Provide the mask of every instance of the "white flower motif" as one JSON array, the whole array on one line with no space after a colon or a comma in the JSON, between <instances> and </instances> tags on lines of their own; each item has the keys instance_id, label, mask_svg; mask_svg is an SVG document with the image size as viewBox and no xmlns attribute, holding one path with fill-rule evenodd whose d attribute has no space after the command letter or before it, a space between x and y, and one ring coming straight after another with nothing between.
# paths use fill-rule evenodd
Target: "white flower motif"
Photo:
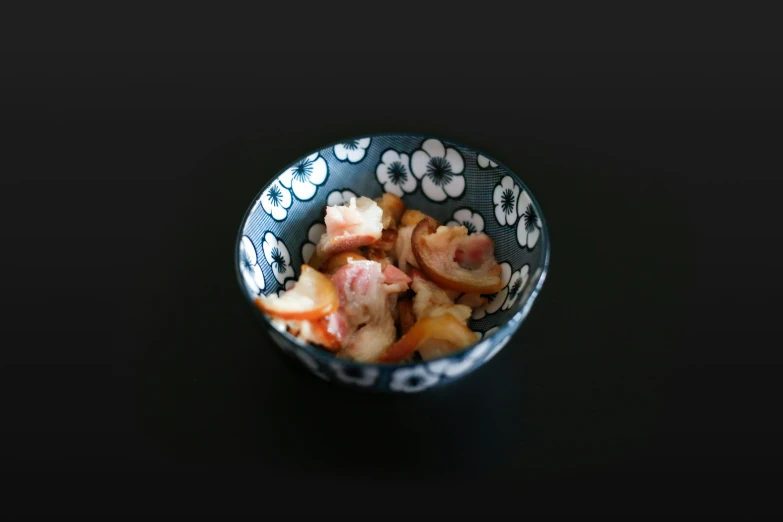
<instances>
[{"instance_id":1,"label":"white flower motif","mask_svg":"<svg viewBox=\"0 0 783 522\"><path fill-rule=\"evenodd\" d=\"M263 249L265 257L270 266L275 277L279 283L283 284L286 279L294 277L294 271L291 265L289 252L283 241L278 239L272 232L267 232L264 237L263 244Z\"/></svg>"},{"instance_id":2,"label":"white flower motif","mask_svg":"<svg viewBox=\"0 0 783 522\"><path fill-rule=\"evenodd\" d=\"M473 361L478 361L492 348L492 344L490 340L485 340L474 348L469 354L468 357Z\"/></svg>"},{"instance_id":3,"label":"white flower motif","mask_svg":"<svg viewBox=\"0 0 783 522\"><path fill-rule=\"evenodd\" d=\"M499 184L495 188L493 194L493 202L495 206L495 216L499 224L504 225L513 225L517 219L517 206L519 198L520 189L514 182L510 176L504 176Z\"/></svg>"},{"instance_id":4,"label":"white flower motif","mask_svg":"<svg viewBox=\"0 0 783 522\"><path fill-rule=\"evenodd\" d=\"M509 334L493 348L493 350L489 353L484 361L485 363L490 360L509 342L511 338L511 334Z\"/></svg>"},{"instance_id":5,"label":"white flower motif","mask_svg":"<svg viewBox=\"0 0 783 522\"><path fill-rule=\"evenodd\" d=\"M450 377L455 377L467 372L474 364L474 360L468 357L464 357L461 361L453 362L446 358L433 361L428 364L428 369L435 374Z\"/></svg>"},{"instance_id":6,"label":"white flower motif","mask_svg":"<svg viewBox=\"0 0 783 522\"><path fill-rule=\"evenodd\" d=\"M321 185L325 182L328 174L328 167L326 161L317 152L302 159L295 165L287 170L279 176L278 181L283 187L291 189L297 198L304 201L312 199L317 190L316 186Z\"/></svg>"},{"instance_id":7,"label":"white flower motif","mask_svg":"<svg viewBox=\"0 0 783 522\"><path fill-rule=\"evenodd\" d=\"M485 338L488 337L496 332L499 328L500 327L495 327L491 328L485 333L478 331L474 331L475 334L477 334L477 338L480 340Z\"/></svg>"},{"instance_id":8,"label":"white flower motif","mask_svg":"<svg viewBox=\"0 0 783 522\"><path fill-rule=\"evenodd\" d=\"M259 295L265 286L265 282L261 268L258 264L257 259L257 253L254 245L248 236L244 235L241 240L239 247L239 256L240 270L247 287L253 295Z\"/></svg>"},{"instance_id":9,"label":"white flower motif","mask_svg":"<svg viewBox=\"0 0 783 522\"><path fill-rule=\"evenodd\" d=\"M277 221L283 221L287 216L287 209L291 207L292 203L292 197L290 191L281 185L276 179L262 194L260 198L256 203L256 207L260 204L266 213L270 215Z\"/></svg>"},{"instance_id":10,"label":"white flower motif","mask_svg":"<svg viewBox=\"0 0 783 522\"><path fill-rule=\"evenodd\" d=\"M303 350L299 349L294 351L294 353L298 359L302 362L304 366L314 374L320 378L329 382L329 378L325 374L320 371L317 361Z\"/></svg>"},{"instance_id":11,"label":"white flower motif","mask_svg":"<svg viewBox=\"0 0 783 522\"><path fill-rule=\"evenodd\" d=\"M284 284L283 288L280 288L277 293L278 297L281 297L289 290L295 285L295 281L291 279L288 279Z\"/></svg>"},{"instance_id":12,"label":"white flower motif","mask_svg":"<svg viewBox=\"0 0 783 522\"><path fill-rule=\"evenodd\" d=\"M349 190L333 190L327 197L327 206L342 205L350 201L350 198L357 197L355 193Z\"/></svg>"},{"instance_id":13,"label":"white flower motif","mask_svg":"<svg viewBox=\"0 0 783 522\"><path fill-rule=\"evenodd\" d=\"M487 297L489 301L487 305L475 308L472 314L472 319L476 320L484 317L489 314L493 314L498 311L506 300L509 290L508 285L512 275L512 268L510 264L506 262L500 263L501 271L500 277L504 284L504 286L498 293L489 295Z\"/></svg>"},{"instance_id":14,"label":"white flower motif","mask_svg":"<svg viewBox=\"0 0 783 522\"><path fill-rule=\"evenodd\" d=\"M484 337L488 337L492 335L499 330L499 327L494 327L487 330L487 331L484 335Z\"/></svg>"},{"instance_id":15,"label":"white flower motif","mask_svg":"<svg viewBox=\"0 0 783 522\"><path fill-rule=\"evenodd\" d=\"M417 181L411 171L410 162L410 157L406 154L398 152L394 150L387 150L381 157L380 163L376 166L376 177L379 183L383 185L385 192L394 194L401 197L406 193L411 193L415 191L417 185Z\"/></svg>"},{"instance_id":16,"label":"white flower motif","mask_svg":"<svg viewBox=\"0 0 783 522\"><path fill-rule=\"evenodd\" d=\"M260 196L255 202L252 207L250 211L249 215L252 215L260 205L261 203L262 198Z\"/></svg>"},{"instance_id":17,"label":"white flower motif","mask_svg":"<svg viewBox=\"0 0 783 522\"><path fill-rule=\"evenodd\" d=\"M326 230L324 223L315 223L310 228L308 232L308 240L302 245L301 249L302 259L303 263L308 263L313 253L315 252L316 246L322 236Z\"/></svg>"},{"instance_id":18,"label":"white flower motif","mask_svg":"<svg viewBox=\"0 0 783 522\"><path fill-rule=\"evenodd\" d=\"M484 220L478 212L473 212L468 208L463 208L456 211L453 215L453 220L448 222L446 226L465 226L470 234L483 232L484 228Z\"/></svg>"},{"instance_id":19,"label":"white flower motif","mask_svg":"<svg viewBox=\"0 0 783 522\"><path fill-rule=\"evenodd\" d=\"M492 342L488 340L482 342L475 347L462 360L455 362L448 358L436 360L428 364L428 369L435 374L448 377L455 377L463 374L474 368L477 362L492 348Z\"/></svg>"},{"instance_id":20,"label":"white flower motif","mask_svg":"<svg viewBox=\"0 0 783 522\"><path fill-rule=\"evenodd\" d=\"M520 269L520 270L514 273L511 278L508 285L508 295L503 305L503 311L512 307L527 282L529 277L529 265L525 264Z\"/></svg>"},{"instance_id":21,"label":"white flower motif","mask_svg":"<svg viewBox=\"0 0 783 522\"><path fill-rule=\"evenodd\" d=\"M494 168L498 167L498 164L486 157L480 154L478 154L477 158L477 162L480 168L485 169L490 167Z\"/></svg>"},{"instance_id":22,"label":"white flower motif","mask_svg":"<svg viewBox=\"0 0 783 522\"><path fill-rule=\"evenodd\" d=\"M415 177L421 180L423 193L430 199L434 201L444 201L448 197L455 198L461 196L465 189L465 180L461 173L464 169L464 160L458 151L452 148L446 148L438 139L429 139L424 141L420 149L415 151L411 158L411 169Z\"/></svg>"},{"instance_id":23,"label":"white flower motif","mask_svg":"<svg viewBox=\"0 0 783 522\"><path fill-rule=\"evenodd\" d=\"M517 239L521 247L527 247L530 251L534 248L540 235L541 227L541 222L537 211L527 193L522 191L519 198L518 211L520 218L517 227Z\"/></svg>"},{"instance_id":24,"label":"white flower motif","mask_svg":"<svg viewBox=\"0 0 783 522\"><path fill-rule=\"evenodd\" d=\"M355 365L346 365L337 361L329 363L332 369L333 369L337 378L341 381L348 384L353 384L364 387L372 386L375 382L379 374L379 369L372 367L368 367L363 369Z\"/></svg>"},{"instance_id":25,"label":"white flower motif","mask_svg":"<svg viewBox=\"0 0 783 522\"><path fill-rule=\"evenodd\" d=\"M363 159L366 153L366 149L370 146L371 138L363 138L361 139L355 139L335 145L333 149L334 153L338 160L343 161L347 161L351 163L357 163Z\"/></svg>"},{"instance_id":26,"label":"white flower motif","mask_svg":"<svg viewBox=\"0 0 783 522\"><path fill-rule=\"evenodd\" d=\"M409 393L418 392L434 386L439 380L438 376L428 371L423 366L416 366L409 368L400 368L393 373L389 386L391 390Z\"/></svg>"}]
</instances>

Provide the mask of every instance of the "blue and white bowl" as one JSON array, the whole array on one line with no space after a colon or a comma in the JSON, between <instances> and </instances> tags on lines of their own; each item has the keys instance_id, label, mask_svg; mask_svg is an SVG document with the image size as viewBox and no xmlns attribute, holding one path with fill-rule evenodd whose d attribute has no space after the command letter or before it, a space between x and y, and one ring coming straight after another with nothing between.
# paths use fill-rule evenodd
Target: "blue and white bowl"
<instances>
[{"instance_id":1,"label":"blue and white bowl","mask_svg":"<svg viewBox=\"0 0 783 522\"><path fill-rule=\"evenodd\" d=\"M408 393L417 392L458 379L488 362L505 346L524 320L544 282L549 262L549 235L540 207L530 191L516 175L490 156L450 140L418 135L387 134L347 140L310 153L293 162L279 173L257 194L242 221L237 239L236 268L242 292L280 348L321 379L365 390ZM301 342L286 332L278 330L256 306L253 300L260 294L282 293L297 278L304 259L308 259L324 229L324 206L341 203L353 196L377 197L384 192L394 193L402 198L408 208L418 209L443 223L461 223L471 231L484 232L494 239L496 257L502 268L502 277L507 286L491 297L488 306L475 310L468 326L482 337L477 343L459 352L440 359L399 364L366 364L339 358L324 350Z\"/></svg>"}]
</instances>

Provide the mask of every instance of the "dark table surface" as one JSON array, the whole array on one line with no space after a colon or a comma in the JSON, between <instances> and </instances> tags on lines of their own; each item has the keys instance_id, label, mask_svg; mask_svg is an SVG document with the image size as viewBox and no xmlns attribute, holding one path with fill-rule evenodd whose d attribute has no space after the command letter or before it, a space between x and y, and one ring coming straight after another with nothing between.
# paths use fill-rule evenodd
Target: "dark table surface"
<instances>
[{"instance_id":1,"label":"dark table surface","mask_svg":"<svg viewBox=\"0 0 783 522\"><path fill-rule=\"evenodd\" d=\"M517 480L529 478L609 477L699 480L722 473L777 470L781 462L778 395L780 355L763 349L780 305L768 293L746 298L742 291L780 288L778 281L759 277L776 259L758 224L771 222L778 195L772 183L781 169L768 152L781 149L781 56L773 53L492 53L428 55L414 50L381 54L96 52L7 53L0 91L5 124L3 181L1 281L0 462L6 471L210 472L212 477L271 479L277 483L319 485L322 496L349 488L366 493L399 480L438 492L474 483L515 490ZM398 131L424 133L455 139L493 154L522 176L541 203L552 232L551 272L526 322L498 358L458 383L411 398L365 395L324 384L285 361L256 322L239 294L232 263L238 225L252 198L270 176L305 151L352 135Z\"/></svg>"}]
</instances>

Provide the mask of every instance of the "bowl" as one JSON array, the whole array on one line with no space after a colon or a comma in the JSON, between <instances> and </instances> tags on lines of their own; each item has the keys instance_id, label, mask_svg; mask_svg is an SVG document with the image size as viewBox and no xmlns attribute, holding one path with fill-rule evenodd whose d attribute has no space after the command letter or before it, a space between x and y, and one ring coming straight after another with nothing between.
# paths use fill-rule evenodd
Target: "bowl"
<instances>
[{"instance_id":1,"label":"bowl","mask_svg":"<svg viewBox=\"0 0 783 522\"><path fill-rule=\"evenodd\" d=\"M521 179L493 157L449 139L412 134L383 134L344 140L304 155L285 167L265 185L252 201L240 225L237 239L235 266L241 291L277 346L319 378L356 389L397 393L415 393L456 380L486 364L507 344L529 312L545 280L549 261L549 234L541 209L533 195ZM445 224L455 222L465 225L471 231L483 231L494 240L496 257L502 268L503 289L489 297L489 304L474 311L467 325L481 337L474 345L443 358L402 364L369 364L340 358L321 348L301 342L287 332L279 330L253 303L257 295L283 292L298 277L301 265L308 259L324 229L324 206L345 203L352 196L378 197L385 191L401 196L407 207L420 210Z\"/></svg>"}]
</instances>

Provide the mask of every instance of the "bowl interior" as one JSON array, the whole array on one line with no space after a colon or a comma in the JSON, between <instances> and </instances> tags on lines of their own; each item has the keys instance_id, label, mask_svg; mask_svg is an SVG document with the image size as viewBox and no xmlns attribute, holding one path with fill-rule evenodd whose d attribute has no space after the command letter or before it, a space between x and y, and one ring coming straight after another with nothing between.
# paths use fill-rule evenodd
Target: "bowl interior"
<instances>
[{"instance_id":1,"label":"bowl interior","mask_svg":"<svg viewBox=\"0 0 783 522\"><path fill-rule=\"evenodd\" d=\"M237 249L237 269L241 286L249 299L282 291L299 276L301 265L308 260L323 229L324 206L346 201L352 196L376 197L385 192L392 192L402 197L407 207L423 211L445 224L456 222L464 225L471 231L483 231L494 240L496 257L502 268L502 277L506 285L499 293L488 296L490 304L475 311L468 326L484 338L512 328L523 319L544 279L549 257L549 237L540 208L529 190L518 177L493 158L451 140L415 135L376 135L335 144L301 157L278 173L255 197L240 227Z\"/></svg>"}]
</instances>

